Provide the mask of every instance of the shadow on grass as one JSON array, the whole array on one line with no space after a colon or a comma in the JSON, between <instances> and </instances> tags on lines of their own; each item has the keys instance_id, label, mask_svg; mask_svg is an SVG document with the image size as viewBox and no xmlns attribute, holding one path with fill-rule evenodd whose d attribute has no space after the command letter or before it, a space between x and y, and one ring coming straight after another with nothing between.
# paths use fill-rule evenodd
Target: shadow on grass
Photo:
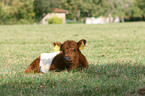
<instances>
[{"instance_id":1,"label":"shadow on grass","mask_svg":"<svg viewBox=\"0 0 145 96\"><path fill-rule=\"evenodd\" d=\"M50 72L50 74L42 74L44 75L36 74L26 75L26 74L20 73L18 77L16 76L17 79L10 81L7 83L5 82L4 84L0 85L0 90L1 90L0 94L1 96L6 95L52 95L66 96L70 95L72 96L77 95L92 96L113 95L128 96L134 94L136 90L138 87L142 87L144 84L145 75L144 72L145 67L143 64L139 64L137 63L133 65L130 64L132 63L124 63L120 64L116 63L114 64L96 65L90 64L90 68L86 70L79 71L63 72ZM25 75L27 76L23 76L25 77L22 76Z\"/></svg>"}]
</instances>

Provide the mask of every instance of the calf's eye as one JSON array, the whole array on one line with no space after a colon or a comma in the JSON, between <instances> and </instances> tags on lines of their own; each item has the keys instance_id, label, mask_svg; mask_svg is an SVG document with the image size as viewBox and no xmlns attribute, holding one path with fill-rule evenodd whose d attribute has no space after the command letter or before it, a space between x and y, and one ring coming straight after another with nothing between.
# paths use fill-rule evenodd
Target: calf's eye
<instances>
[{"instance_id":1,"label":"calf's eye","mask_svg":"<svg viewBox=\"0 0 145 96\"><path fill-rule=\"evenodd\" d=\"M76 50L77 49L73 49L74 53Z\"/></svg>"}]
</instances>

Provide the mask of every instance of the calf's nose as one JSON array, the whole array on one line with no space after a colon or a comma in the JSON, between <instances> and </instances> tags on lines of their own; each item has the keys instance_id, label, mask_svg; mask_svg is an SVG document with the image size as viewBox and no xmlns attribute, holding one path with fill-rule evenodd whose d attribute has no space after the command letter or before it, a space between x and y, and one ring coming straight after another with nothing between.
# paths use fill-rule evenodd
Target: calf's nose
<instances>
[{"instance_id":1,"label":"calf's nose","mask_svg":"<svg viewBox=\"0 0 145 96\"><path fill-rule=\"evenodd\" d=\"M70 61L71 59L71 57L65 57L64 60L66 61Z\"/></svg>"}]
</instances>

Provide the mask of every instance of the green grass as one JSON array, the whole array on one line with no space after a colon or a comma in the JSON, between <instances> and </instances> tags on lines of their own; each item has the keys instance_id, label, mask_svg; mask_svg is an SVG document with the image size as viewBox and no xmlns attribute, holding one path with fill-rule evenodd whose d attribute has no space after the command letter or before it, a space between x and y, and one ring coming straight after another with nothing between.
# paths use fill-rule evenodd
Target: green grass
<instances>
[{"instance_id":1,"label":"green grass","mask_svg":"<svg viewBox=\"0 0 145 96\"><path fill-rule=\"evenodd\" d=\"M145 23L143 22L137 23L129 23L93 25L78 24L58 25L10 25L0 26L0 96L8 96L22 95L26 96L30 95L41 96L47 95L52 96L106 96L127 96L131 95L140 87L145 86ZM83 38L87 40L87 47L81 51L88 59L89 65L89 69L85 70L79 71L74 70L70 72L65 71L61 72L50 72L46 74L26 74L23 72L36 57L40 54L46 52L52 52L52 43L55 41L65 42L64 41L69 39L73 40L78 41Z\"/></svg>"}]
</instances>

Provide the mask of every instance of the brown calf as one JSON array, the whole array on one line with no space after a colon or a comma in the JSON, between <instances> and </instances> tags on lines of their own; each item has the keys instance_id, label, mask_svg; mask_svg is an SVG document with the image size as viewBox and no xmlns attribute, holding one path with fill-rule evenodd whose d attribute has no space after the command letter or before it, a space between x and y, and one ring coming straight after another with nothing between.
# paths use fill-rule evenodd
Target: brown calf
<instances>
[{"instance_id":1,"label":"brown calf","mask_svg":"<svg viewBox=\"0 0 145 96\"><path fill-rule=\"evenodd\" d=\"M81 53L80 48L82 44L86 44L86 40L84 39L80 40L79 42L71 41L73 40L69 40L65 41L62 45L60 42L55 42L54 41L53 46L58 45L60 48L60 52L55 56L54 57L48 70L54 70L59 71L67 69L65 70L69 71L73 69L73 68L76 69L88 68L88 63L84 55ZM40 65L41 55L37 57L30 65L25 71L25 73L41 73L41 69ZM42 73L44 73L43 71Z\"/></svg>"}]
</instances>

